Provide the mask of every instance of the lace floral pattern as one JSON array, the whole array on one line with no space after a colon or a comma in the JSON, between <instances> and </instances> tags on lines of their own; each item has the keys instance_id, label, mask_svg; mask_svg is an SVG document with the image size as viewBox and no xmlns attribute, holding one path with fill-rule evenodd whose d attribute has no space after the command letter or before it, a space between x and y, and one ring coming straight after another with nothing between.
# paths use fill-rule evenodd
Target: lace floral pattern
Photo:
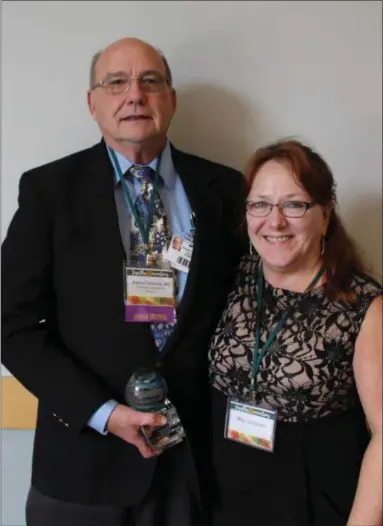
<instances>
[{"instance_id":1,"label":"lace floral pattern","mask_svg":"<svg viewBox=\"0 0 383 526\"><path fill-rule=\"evenodd\" d=\"M274 288L266 282L264 288L264 309L260 342L264 343L282 314L292 301L296 301L294 309L261 362L256 384L256 403L264 407L277 410L279 420L294 422L306 420L340 412L356 405L359 401L353 374L352 364L355 342L368 306L377 295L382 294L382 288L369 276L355 273L352 278L352 287L358 297L358 303L354 306L339 302L331 302L325 297L323 285L303 294ZM228 395L244 399L248 397L252 373L253 353L255 339L257 280L259 260L256 256L247 255L242 259L235 287L229 296L227 305L210 343L209 354L209 374L212 385Z\"/></svg>"}]
</instances>

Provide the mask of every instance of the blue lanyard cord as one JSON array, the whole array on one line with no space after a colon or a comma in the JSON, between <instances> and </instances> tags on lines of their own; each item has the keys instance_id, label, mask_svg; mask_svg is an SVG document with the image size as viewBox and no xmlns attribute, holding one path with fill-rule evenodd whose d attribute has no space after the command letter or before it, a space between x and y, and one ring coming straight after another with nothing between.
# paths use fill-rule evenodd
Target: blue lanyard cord
<instances>
[{"instance_id":1,"label":"blue lanyard cord","mask_svg":"<svg viewBox=\"0 0 383 526\"><path fill-rule=\"evenodd\" d=\"M256 378L260 367L261 362L267 351L285 322L292 312L298 298L292 303L290 305L280 319L278 323L274 328L261 349L259 348L260 346L261 320L263 312L263 293L264 279L262 267L261 267L258 274L257 307L257 312L256 329L254 351L254 356L252 373L251 390L255 389ZM322 276L325 270L324 267L322 267L305 290L304 293L312 289Z\"/></svg>"},{"instance_id":2,"label":"blue lanyard cord","mask_svg":"<svg viewBox=\"0 0 383 526\"><path fill-rule=\"evenodd\" d=\"M118 162L117 157L114 151L110 150L117 173L121 184L124 196L134 216L145 246L146 255L150 252L149 239L149 233L153 220L155 201L158 185L158 180L161 161L161 153L156 164L155 174L151 199L148 210L148 221L147 225L144 224L140 214L139 214L131 196L128 185L124 178L121 168Z\"/></svg>"}]
</instances>

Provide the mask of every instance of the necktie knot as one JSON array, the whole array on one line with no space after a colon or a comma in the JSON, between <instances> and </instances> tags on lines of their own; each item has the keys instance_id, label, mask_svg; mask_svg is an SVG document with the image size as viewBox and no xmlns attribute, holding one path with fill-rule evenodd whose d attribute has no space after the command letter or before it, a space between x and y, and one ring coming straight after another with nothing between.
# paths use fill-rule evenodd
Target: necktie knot
<instances>
[{"instance_id":1,"label":"necktie knot","mask_svg":"<svg viewBox=\"0 0 383 526\"><path fill-rule=\"evenodd\" d=\"M135 177L142 182L151 183L149 184L154 184L155 176L155 172L150 166L132 165L127 172L127 175ZM158 174L158 187L164 187L164 180L160 174Z\"/></svg>"},{"instance_id":2,"label":"necktie knot","mask_svg":"<svg viewBox=\"0 0 383 526\"><path fill-rule=\"evenodd\" d=\"M152 183L154 182L154 177L155 173L153 169L152 168L148 166L132 165L128 171L128 173L139 179L147 182Z\"/></svg>"}]
</instances>

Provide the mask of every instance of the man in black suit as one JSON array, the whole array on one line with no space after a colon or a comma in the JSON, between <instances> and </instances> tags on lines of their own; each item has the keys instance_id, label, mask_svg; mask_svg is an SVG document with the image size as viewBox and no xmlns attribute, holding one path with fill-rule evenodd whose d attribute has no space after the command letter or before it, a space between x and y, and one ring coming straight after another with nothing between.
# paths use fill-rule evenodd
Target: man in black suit
<instances>
[{"instance_id":1,"label":"man in black suit","mask_svg":"<svg viewBox=\"0 0 383 526\"><path fill-rule=\"evenodd\" d=\"M168 62L156 49L140 40L129 38L115 42L93 58L88 106L103 135L100 144L24 173L20 179L19 204L2 247L2 362L39 401L33 457L32 482L27 504L27 526L127 526L202 526L209 482L207 387L207 345L243 247L241 228L245 187L241 174L229 168L177 150L166 137L177 104ZM150 257L153 244L143 239L145 222L131 206L134 199L142 198L143 179L139 177L141 167L154 168L158 193L151 187L156 200L156 225L148 224L155 243L163 237L168 244L174 234L195 241L182 270L173 268L176 321L164 324L126 321L125 314L123 265L144 247ZM142 437L141 426L155 427L163 423L159 414L136 411L125 404L124 391L128 379L140 366L159 370L168 384L168 397L176 407L188 439L158 455Z\"/></svg>"}]
</instances>

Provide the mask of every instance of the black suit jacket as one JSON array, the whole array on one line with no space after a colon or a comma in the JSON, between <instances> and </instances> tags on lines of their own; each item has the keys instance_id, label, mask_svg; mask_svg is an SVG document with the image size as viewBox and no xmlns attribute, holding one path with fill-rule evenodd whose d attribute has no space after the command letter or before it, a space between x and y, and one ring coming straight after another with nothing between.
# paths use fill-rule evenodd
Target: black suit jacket
<instances>
[{"instance_id":1,"label":"black suit jacket","mask_svg":"<svg viewBox=\"0 0 383 526\"><path fill-rule=\"evenodd\" d=\"M119 504L129 506L141 499L148 490L157 460L142 458L137 449L112 435L102 436L87 426L88 419L100 405L112 397L124 404L124 388L130 375L138 366L159 367L169 386L169 397L175 403L190 439L197 460L206 449L206 421L207 347L211 331L217 320L243 246L240 223L243 217L244 187L242 175L234 170L179 151L172 147L173 162L181 178L196 217L195 247L184 297L179 309L177 326L161 354L157 351L148 323L124 323L123 279L122 266L124 255L114 197L113 171L103 140L95 146L25 173L20 179L19 206L10 224L2 249L2 362L39 400L33 459L32 484L42 492L55 498L87 504Z\"/></svg>"}]
</instances>

